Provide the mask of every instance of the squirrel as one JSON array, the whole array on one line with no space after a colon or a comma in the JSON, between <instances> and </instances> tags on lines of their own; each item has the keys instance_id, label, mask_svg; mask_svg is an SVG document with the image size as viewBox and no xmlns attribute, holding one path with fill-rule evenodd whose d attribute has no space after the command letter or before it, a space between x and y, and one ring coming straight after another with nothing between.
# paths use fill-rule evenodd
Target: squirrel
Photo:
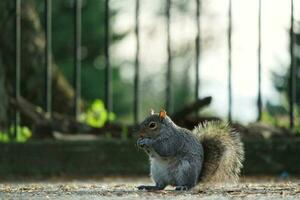
<instances>
[{"instance_id":1,"label":"squirrel","mask_svg":"<svg viewBox=\"0 0 300 200\"><path fill-rule=\"evenodd\" d=\"M149 155L151 167L150 171L151 179L155 182L154 186L141 185L137 188L140 190L163 190L167 185L175 186L175 190L189 190L199 183L218 182L228 181L233 182L237 181L242 167L242 163L244 159L244 153L243 144L240 139L239 134L235 131L226 123L218 121L210 122L206 122L191 131L176 125L166 113L166 111L162 111L156 113L152 110L150 114L144 121L140 123L137 129L139 137L137 141L137 146L145 151Z\"/></svg>"}]
</instances>

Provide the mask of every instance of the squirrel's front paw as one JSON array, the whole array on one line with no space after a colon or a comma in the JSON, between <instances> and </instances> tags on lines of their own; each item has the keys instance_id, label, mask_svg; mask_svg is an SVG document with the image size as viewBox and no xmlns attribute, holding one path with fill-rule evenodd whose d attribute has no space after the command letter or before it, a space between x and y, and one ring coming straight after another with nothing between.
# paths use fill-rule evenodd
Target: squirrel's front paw
<instances>
[{"instance_id":1,"label":"squirrel's front paw","mask_svg":"<svg viewBox=\"0 0 300 200\"><path fill-rule=\"evenodd\" d=\"M139 138L137 141L137 145L142 148L147 147L149 147L151 144L152 140L147 138Z\"/></svg>"}]
</instances>

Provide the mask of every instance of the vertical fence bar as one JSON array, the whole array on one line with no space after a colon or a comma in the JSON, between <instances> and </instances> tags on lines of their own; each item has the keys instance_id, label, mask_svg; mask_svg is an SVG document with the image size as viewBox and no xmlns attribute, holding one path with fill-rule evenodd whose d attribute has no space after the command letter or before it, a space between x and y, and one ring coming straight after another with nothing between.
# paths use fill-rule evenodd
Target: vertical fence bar
<instances>
[{"instance_id":1,"label":"vertical fence bar","mask_svg":"<svg viewBox=\"0 0 300 200\"><path fill-rule=\"evenodd\" d=\"M195 42L195 48L196 60L195 64L196 70L195 68L196 73L195 90L195 99L197 100L199 97L199 87L200 83L199 72L199 68L200 50L200 5L200 0L196 0L196 24L197 30Z\"/></svg>"},{"instance_id":2,"label":"vertical fence bar","mask_svg":"<svg viewBox=\"0 0 300 200\"><path fill-rule=\"evenodd\" d=\"M167 33L167 51L168 59L167 64L166 83L166 107L167 111L171 113L172 112L171 108L172 109L172 71L172 62L171 47L170 28L170 14L171 4L171 0L167 0L166 3L166 15Z\"/></svg>"},{"instance_id":3,"label":"vertical fence bar","mask_svg":"<svg viewBox=\"0 0 300 200\"><path fill-rule=\"evenodd\" d=\"M75 24L74 29L75 48L74 49L74 64L75 68L74 73L74 86L75 90L74 101L74 114L76 119L78 119L80 112L80 108L81 88L81 5L82 1L80 0L75 0L74 11Z\"/></svg>"},{"instance_id":4,"label":"vertical fence bar","mask_svg":"<svg viewBox=\"0 0 300 200\"><path fill-rule=\"evenodd\" d=\"M14 91L15 99L18 100L19 100L20 96L20 81L21 61L21 0L15 0L15 55L16 53L15 62L15 80ZM20 115L18 111L16 110L15 109L14 124L14 128L13 137L17 137L18 127L20 123Z\"/></svg>"},{"instance_id":5,"label":"vertical fence bar","mask_svg":"<svg viewBox=\"0 0 300 200\"><path fill-rule=\"evenodd\" d=\"M105 44L104 42L105 50L104 49L105 57L105 99L105 105L108 111L108 112L112 111L112 101L111 94L112 96L111 77L111 70L110 61L109 46L110 34L109 27L110 21L110 17L109 0L105 0Z\"/></svg>"},{"instance_id":6,"label":"vertical fence bar","mask_svg":"<svg viewBox=\"0 0 300 200\"><path fill-rule=\"evenodd\" d=\"M228 20L228 120L231 121L232 121L232 0L229 0Z\"/></svg>"},{"instance_id":7,"label":"vertical fence bar","mask_svg":"<svg viewBox=\"0 0 300 200\"><path fill-rule=\"evenodd\" d=\"M52 52L52 0L45 0L45 20L46 28L45 35L46 39L45 56L45 67L46 65L45 74L45 110L48 114L48 115L51 119L52 105L52 60L51 56Z\"/></svg>"},{"instance_id":8,"label":"vertical fence bar","mask_svg":"<svg viewBox=\"0 0 300 200\"><path fill-rule=\"evenodd\" d=\"M293 128L294 126L294 104L296 95L295 86L295 74L294 55L294 4L293 0L290 0L291 4L290 9L291 9L290 20L291 25L290 26L290 68L289 87L289 112L290 124L290 128Z\"/></svg>"},{"instance_id":9,"label":"vertical fence bar","mask_svg":"<svg viewBox=\"0 0 300 200\"><path fill-rule=\"evenodd\" d=\"M261 88L261 0L258 0L258 95L257 102L258 114L257 121L260 121L262 117L262 105Z\"/></svg>"},{"instance_id":10,"label":"vertical fence bar","mask_svg":"<svg viewBox=\"0 0 300 200\"><path fill-rule=\"evenodd\" d=\"M139 28L139 16L140 4L139 0L136 0L135 11L135 28L136 46L135 64L135 68L134 87L134 120L135 124L137 124L139 119L139 70L140 66L139 65L140 47Z\"/></svg>"}]
</instances>

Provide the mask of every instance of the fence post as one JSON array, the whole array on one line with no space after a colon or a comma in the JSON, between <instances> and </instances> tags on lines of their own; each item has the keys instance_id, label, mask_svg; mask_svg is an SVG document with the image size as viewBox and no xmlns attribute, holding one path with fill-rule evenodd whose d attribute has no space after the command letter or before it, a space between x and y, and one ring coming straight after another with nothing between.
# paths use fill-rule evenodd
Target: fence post
<instances>
[{"instance_id":1,"label":"fence post","mask_svg":"<svg viewBox=\"0 0 300 200\"><path fill-rule=\"evenodd\" d=\"M46 28L45 35L46 39L45 54L45 100L45 110L49 117L50 118L51 118L52 112L52 56L51 58L52 52L52 0L45 0L45 20Z\"/></svg>"},{"instance_id":2,"label":"fence post","mask_svg":"<svg viewBox=\"0 0 300 200\"><path fill-rule=\"evenodd\" d=\"M20 97L20 83L21 63L21 0L15 0L15 55L16 53L15 62L15 76L14 95L16 100L18 101ZM14 127L13 138L15 138L16 137L18 132L18 128L20 124L20 113L19 113L16 108L14 115Z\"/></svg>"},{"instance_id":3,"label":"fence post","mask_svg":"<svg viewBox=\"0 0 300 200\"><path fill-rule=\"evenodd\" d=\"M295 80L296 82L295 75L294 56L294 4L293 0L291 0L290 13L290 55L290 68L289 87L289 110L290 126L291 130L294 126L294 104L296 96L295 85Z\"/></svg>"},{"instance_id":4,"label":"fence post","mask_svg":"<svg viewBox=\"0 0 300 200\"><path fill-rule=\"evenodd\" d=\"M195 68L196 73L195 90L195 99L196 101L199 97L199 87L200 83L199 72L199 68L200 50L200 5L200 0L196 0L196 24L197 30L195 42L195 48L196 60L195 64L196 70Z\"/></svg>"},{"instance_id":5,"label":"fence post","mask_svg":"<svg viewBox=\"0 0 300 200\"><path fill-rule=\"evenodd\" d=\"M228 18L228 121L231 122L232 120L232 0L229 0Z\"/></svg>"},{"instance_id":6,"label":"fence post","mask_svg":"<svg viewBox=\"0 0 300 200\"><path fill-rule=\"evenodd\" d=\"M140 101L139 94L139 71L140 66L139 61L140 51L140 47L139 28L139 16L140 4L139 0L136 0L135 11L135 28L136 46L135 64L135 68L134 85L134 123L137 124L139 120L139 99Z\"/></svg>"},{"instance_id":7,"label":"fence post","mask_svg":"<svg viewBox=\"0 0 300 200\"><path fill-rule=\"evenodd\" d=\"M78 120L80 113L80 108L81 88L81 8L82 0L75 0L74 11L75 24L74 25L74 38L75 42L74 49L74 84L75 91L74 100L74 111L75 119Z\"/></svg>"},{"instance_id":8,"label":"fence post","mask_svg":"<svg viewBox=\"0 0 300 200\"><path fill-rule=\"evenodd\" d=\"M167 64L166 83L166 108L168 112L172 113L172 73L172 62L171 47L170 28L170 14L171 4L171 0L166 0L166 15L167 33L167 53L168 57Z\"/></svg>"},{"instance_id":9,"label":"fence post","mask_svg":"<svg viewBox=\"0 0 300 200\"><path fill-rule=\"evenodd\" d=\"M112 111L112 99L111 94L112 96L111 78L111 74L110 57L109 49L110 33L109 29L110 21L110 17L109 0L105 0L105 41L104 43L105 65L105 105L107 109L108 113Z\"/></svg>"},{"instance_id":10,"label":"fence post","mask_svg":"<svg viewBox=\"0 0 300 200\"><path fill-rule=\"evenodd\" d=\"M258 114L257 121L260 121L262 117L262 104L261 87L261 0L258 0L258 34L258 95L257 102Z\"/></svg>"}]
</instances>

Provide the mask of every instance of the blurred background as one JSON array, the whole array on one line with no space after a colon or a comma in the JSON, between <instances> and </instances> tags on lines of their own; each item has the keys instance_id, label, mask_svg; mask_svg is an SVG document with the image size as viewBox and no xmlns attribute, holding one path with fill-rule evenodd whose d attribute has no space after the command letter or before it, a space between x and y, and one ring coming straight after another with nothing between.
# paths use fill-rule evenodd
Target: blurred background
<instances>
[{"instance_id":1,"label":"blurred background","mask_svg":"<svg viewBox=\"0 0 300 200\"><path fill-rule=\"evenodd\" d=\"M152 107L156 112L165 108L178 124L190 128L205 120L223 120L231 122L244 136L256 144L259 139L263 141L261 147L252 147L253 143L246 143L246 147L255 148L268 148L261 157L261 168L271 165L275 168L272 172L285 175L291 171L295 173L300 172L296 160L285 165L281 159L274 161L270 153L276 154L278 146L271 144L266 147L263 139L276 137L281 139L298 138L300 131L300 71L299 63L300 28L300 1L273 0L223 0L82 0L5 0L0 2L0 138L3 154L9 145L12 149L11 157L16 156L25 149L29 149L25 156L30 160L40 147L49 159L47 152L54 157L64 151L63 145L54 141L68 141L67 145L81 149L88 146L93 153L106 154L105 146L112 137L119 141L113 145L128 146L129 150L123 151L135 151L134 142L130 143L134 126L146 116ZM17 171L17 159L2 160L8 167L16 166L10 173L23 175L27 173L49 174L72 173L77 172L66 168L49 173L49 169ZM297 143L292 144L286 141L284 151L290 148L292 153L280 154L284 157L298 154ZM147 171L145 159L142 155L128 162L142 162L140 173ZM87 159L100 163L112 159L109 157L102 158L89 157ZM60 159L66 159L73 163L71 153ZM106 170L94 169L90 173L102 173ZM124 139L129 139L126 145L117 143ZM248 162L253 165L259 161L250 158ZM88 141L93 143L74 143L74 141ZM73 154L80 157L86 154ZM3 174L8 171L2 167ZM53 153L54 148L61 149ZM41 158L40 153L34 158ZM20 146L20 143L29 147Z\"/></svg>"}]
</instances>

